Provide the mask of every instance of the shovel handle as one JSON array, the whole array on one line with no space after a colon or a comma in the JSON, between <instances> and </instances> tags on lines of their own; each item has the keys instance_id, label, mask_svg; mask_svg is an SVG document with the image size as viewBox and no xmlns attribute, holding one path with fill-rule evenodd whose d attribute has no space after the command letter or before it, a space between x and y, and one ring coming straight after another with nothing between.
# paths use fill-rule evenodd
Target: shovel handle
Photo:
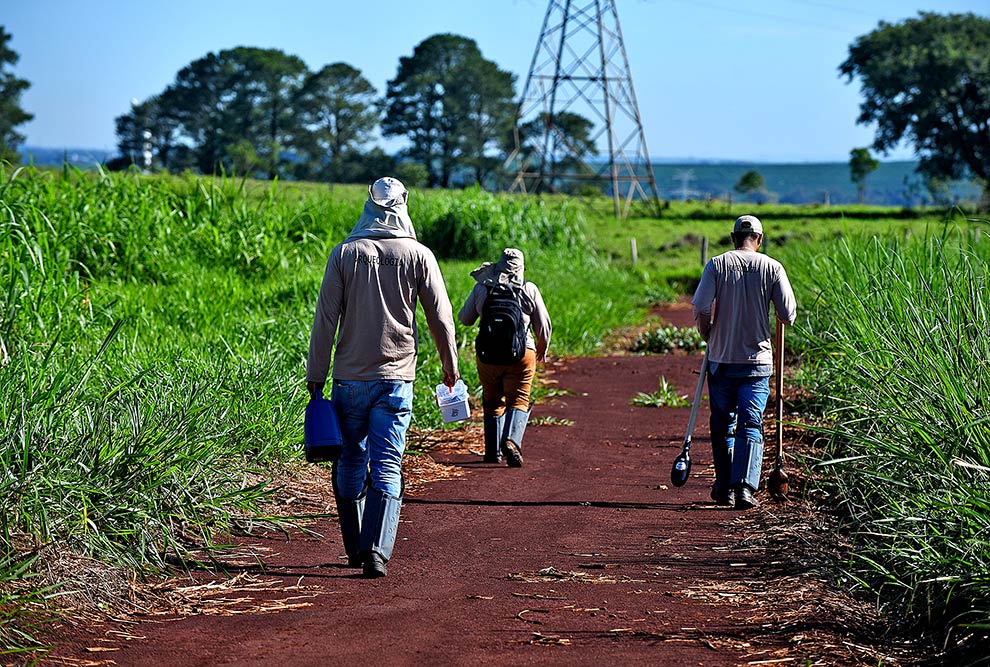
<instances>
[{"instance_id":1,"label":"shovel handle","mask_svg":"<svg viewBox=\"0 0 990 667\"><path fill-rule=\"evenodd\" d=\"M685 446L689 448L700 404L707 373L708 365L708 354L706 350L703 358L698 382L689 418L685 440Z\"/></svg>"},{"instance_id":2,"label":"shovel handle","mask_svg":"<svg viewBox=\"0 0 990 667\"><path fill-rule=\"evenodd\" d=\"M784 324L778 319L776 323L775 342L775 347L776 357L775 362L776 426L776 454L778 462L782 461L783 453L783 430L782 426L783 412L783 384L784 338Z\"/></svg>"}]
</instances>

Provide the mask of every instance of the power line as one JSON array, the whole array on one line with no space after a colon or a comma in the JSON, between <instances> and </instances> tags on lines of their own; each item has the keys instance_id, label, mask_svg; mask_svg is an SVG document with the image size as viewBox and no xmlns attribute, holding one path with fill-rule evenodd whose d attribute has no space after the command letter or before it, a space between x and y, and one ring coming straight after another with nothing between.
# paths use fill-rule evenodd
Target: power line
<instances>
[{"instance_id":1,"label":"power line","mask_svg":"<svg viewBox=\"0 0 990 667\"><path fill-rule=\"evenodd\" d=\"M812 6L816 6L844 13L854 13L875 18L876 18L876 13L863 10L859 8L839 6L824 2L820 2L813 0L791 0L789 1Z\"/></svg>"},{"instance_id":2,"label":"power line","mask_svg":"<svg viewBox=\"0 0 990 667\"><path fill-rule=\"evenodd\" d=\"M835 26L812 21L807 21L777 14L771 14L763 12L759 12L697 0L674 0L674 1L693 6L698 6L723 12L729 12L778 22L789 23L817 29L827 30L848 35L857 31L852 29Z\"/></svg>"}]
</instances>

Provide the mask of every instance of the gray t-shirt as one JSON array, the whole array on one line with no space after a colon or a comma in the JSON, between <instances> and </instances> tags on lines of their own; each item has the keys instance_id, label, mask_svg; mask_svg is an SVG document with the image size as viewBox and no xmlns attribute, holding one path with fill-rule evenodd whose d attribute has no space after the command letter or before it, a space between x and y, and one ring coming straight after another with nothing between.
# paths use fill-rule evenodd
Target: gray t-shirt
<instances>
[{"instance_id":1,"label":"gray t-shirt","mask_svg":"<svg viewBox=\"0 0 990 667\"><path fill-rule=\"evenodd\" d=\"M769 311L772 303L778 319L789 325L796 319L796 301L784 268L778 261L756 251L737 249L712 258L704 268L701 280L693 298L694 316L703 335L707 333L709 361L716 364L745 364L768 365L773 363Z\"/></svg>"}]
</instances>

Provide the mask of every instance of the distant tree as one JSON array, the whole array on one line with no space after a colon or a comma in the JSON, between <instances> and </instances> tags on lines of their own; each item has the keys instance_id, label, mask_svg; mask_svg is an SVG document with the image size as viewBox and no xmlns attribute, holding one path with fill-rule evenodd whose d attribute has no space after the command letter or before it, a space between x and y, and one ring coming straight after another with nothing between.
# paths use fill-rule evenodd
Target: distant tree
<instances>
[{"instance_id":1,"label":"distant tree","mask_svg":"<svg viewBox=\"0 0 990 667\"><path fill-rule=\"evenodd\" d=\"M519 127L518 136L520 153L518 158L526 168L553 175L553 189L576 192L575 187L590 192L579 183L559 183L553 174L578 174L591 171L586 159L599 153L592 137L594 126L592 121L579 114L571 112L560 112L554 115L543 114ZM550 184L541 184L539 189L550 189Z\"/></svg>"},{"instance_id":2,"label":"distant tree","mask_svg":"<svg viewBox=\"0 0 990 667\"><path fill-rule=\"evenodd\" d=\"M744 173L734 187L735 191L743 195L752 194L755 202L759 203L758 196L765 191L765 180L763 176L755 170L751 170Z\"/></svg>"},{"instance_id":3,"label":"distant tree","mask_svg":"<svg viewBox=\"0 0 990 667\"><path fill-rule=\"evenodd\" d=\"M930 178L962 178L968 174L982 181L981 209L990 211L990 54L990 18L969 14L941 15L923 12L919 16L897 24L880 23L874 31L858 38L849 48L849 56L838 69L850 81L854 78L861 79L863 98L858 123L877 123L873 149L886 152L904 139L912 143L919 157L919 171Z\"/></svg>"},{"instance_id":4,"label":"distant tree","mask_svg":"<svg viewBox=\"0 0 990 667\"><path fill-rule=\"evenodd\" d=\"M346 183L358 183L369 184L383 176L396 175L397 162L396 158L385 153L382 148L376 146L366 151L349 151L345 153L341 164L339 181Z\"/></svg>"},{"instance_id":5,"label":"distant tree","mask_svg":"<svg viewBox=\"0 0 990 667\"><path fill-rule=\"evenodd\" d=\"M202 173L231 168L236 157L240 168L249 163L272 179L287 167L280 153L298 133L298 117L292 103L308 71L302 60L279 50L248 47L237 47L197 59L179 71L174 82L143 108L123 116L118 119L118 141L129 147L139 126L156 120L152 141L158 141L159 154L172 148L188 144L188 150L178 150L180 154L191 153L195 164ZM247 152L244 142L248 142L252 150Z\"/></svg>"},{"instance_id":6,"label":"distant tree","mask_svg":"<svg viewBox=\"0 0 990 667\"><path fill-rule=\"evenodd\" d=\"M231 174L239 176L250 176L257 172L264 161L258 157L254 144L247 139L243 139L226 146L226 152L229 163Z\"/></svg>"},{"instance_id":7,"label":"distant tree","mask_svg":"<svg viewBox=\"0 0 990 667\"><path fill-rule=\"evenodd\" d=\"M125 164L135 164L142 165L142 154L147 146L151 149L152 168L166 169L185 166L177 163L177 148L180 123L174 116L170 116L161 103L161 96L153 96L146 101L133 104L131 110L115 119L116 134L118 142L118 150Z\"/></svg>"},{"instance_id":8,"label":"distant tree","mask_svg":"<svg viewBox=\"0 0 990 667\"><path fill-rule=\"evenodd\" d=\"M235 142L248 141L252 143L261 168L267 171L269 180L278 176L281 162L281 152L298 132L299 119L293 106L293 101L309 72L305 64L300 58L277 49L263 49L252 47L238 47L220 54L232 64L231 87L234 95L230 104L235 116L244 120L241 131Z\"/></svg>"},{"instance_id":9,"label":"distant tree","mask_svg":"<svg viewBox=\"0 0 990 667\"><path fill-rule=\"evenodd\" d=\"M25 138L22 134L18 133L14 128L30 120L34 117L20 107L20 95L30 86L30 82L18 78L6 68L16 64L20 56L7 46L12 35L0 25L0 161L19 162L20 158L18 148Z\"/></svg>"},{"instance_id":10,"label":"distant tree","mask_svg":"<svg viewBox=\"0 0 990 667\"><path fill-rule=\"evenodd\" d=\"M231 106L233 95L230 89L232 66L222 55L212 52L184 67L177 73L175 81L167 87L162 96L168 101L163 110L178 119L183 136L190 142L196 166L201 173L211 174L224 166L225 146L237 142L240 122L236 122Z\"/></svg>"},{"instance_id":11,"label":"distant tree","mask_svg":"<svg viewBox=\"0 0 990 667\"><path fill-rule=\"evenodd\" d=\"M501 70L493 63L484 59L474 40L451 34L439 34L428 38L415 47L412 57L401 57L396 77L388 82L385 98L385 116L382 126L384 136L405 136L411 145L405 152L409 157L425 166L430 174L430 185L448 187L456 169L471 169L477 179L487 167L486 153L500 148L506 127L513 121L514 76Z\"/></svg>"},{"instance_id":12,"label":"distant tree","mask_svg":"<svg viewBox=\"0 0 990 667\"><path fill-rule=\"evenodd\" d=\"M506 147L502 141L511 130L515 121L516 104L513 99L515 75L500 69L494 62L481 58L479 52L477 57L470 60L467 65L452 74L451 89L457 93L452 97L451 109L459 119L458 129L462 136L463 165L473 170L475 181L484 186L488 175L498 169L502 162Z\"/></svg>"},{"instance_id":13,"label":"distant tree","mask_svg":"<svg viewBox=\"0 0 990 667\"><path fill-rule=\"evenodd\" d=\"M298 94L296 107L299 114L300 127L292 144L308 166L308 178L321 178L333 182L341 182L344 177L344 164L352 154L367 142L378 124L380 115L376 100L377 90L356 68L342 62L328 65L308 76Z\"/></svg>"},{"instance_id":14,"label":"distant tree","mask_svg":"<svg viewBox=\"0 0 990 667\"><path fill-rule=\"evenodd\" d=\"M850 166L851 180L857 185L857 200L861 205L865 199L865 183L867 176L879 167L879 161L873 158L867 148L857 148L851 150L849 166Z\"/></svg>"},{"instance_id":15,"label":"distant tree","mask_svg":"<svg viewBox=\"0 0 990 667\"><path fill-rule=\"evenodd\" d=\"M429 174L425 167L418 163L410 161L403 161L397 163L394 170L395 176L408 188L421 188L426 187L429 181Z\"/></svg>"}]
</instances>

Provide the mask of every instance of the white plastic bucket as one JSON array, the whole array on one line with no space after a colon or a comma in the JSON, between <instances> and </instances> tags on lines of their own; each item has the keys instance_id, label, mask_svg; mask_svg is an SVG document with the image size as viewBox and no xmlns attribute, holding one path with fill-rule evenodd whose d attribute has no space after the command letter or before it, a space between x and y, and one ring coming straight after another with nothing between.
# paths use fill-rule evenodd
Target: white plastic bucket
<instances>
[{"instance_id":1,"label":"white plastic bucket","mask_svg":"<svg viewBox=\"0 0 990 667\"><path fill-rule=\"evenodd\" d=\"M436 385L436 399L439 406L445 423L449 423L464 420L470 418L470 412L467 387L462 380L458 380L451 389L444 384Z\"/></svg>"}]
</instances>

